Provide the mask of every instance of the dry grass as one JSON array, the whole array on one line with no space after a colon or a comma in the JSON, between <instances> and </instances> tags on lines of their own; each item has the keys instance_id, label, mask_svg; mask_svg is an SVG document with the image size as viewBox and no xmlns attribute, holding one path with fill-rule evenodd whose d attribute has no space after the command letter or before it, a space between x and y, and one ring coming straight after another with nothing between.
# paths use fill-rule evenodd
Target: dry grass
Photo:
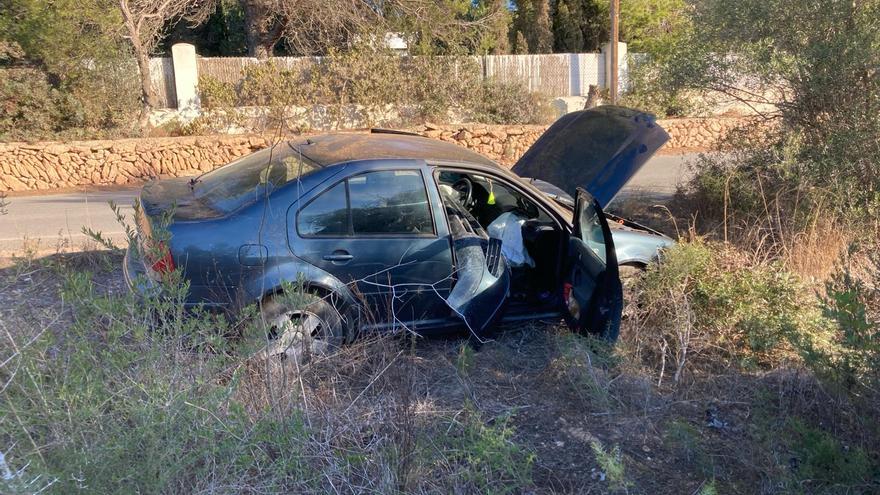
<instances>
[{"instance_id":1,"label":"dry grass","mask_svg":"<svg viewBox=\"0 0 880 495\"><path fill-rule=\"evenodd\" d=\"M35 389L17 373L3 403L16 405L20 420L0 406L0 439L9 464L45 481L58 478L48 491L64 492L76 483L59 475L85 477L92 487L118 486L118 476L155 469L157 464L124 455L129 450L171 461L165 478L127 481L129 487L142 492L461 493L695 493L708 485L724 493L777 493L801 490L834 493L843 487L851 493L867 493L877 486L866 480L803 481L790 465L792 457L805 466L822 466L806 441L814 430L834 434L828 451L837 459L860 461L846 452L862 452L872 437L849 405L826 392L813 376L793 367L747 368L734 361L718 367L719 345L703 333L680 333L697 324L677 319L686 304L686 288L664 303L673 319L665 323L655 318L664 298L639 309L622 333L623 343L614 349L551 324L510 327L476 352L462 338L424 339L371 335L333 354L303 363L248 358L236 354L235 347L198 348L174 346L174 335L158 334L149 343L168 353L156 353L127 340L116 349L148 351L153 368L129 371L130 380L118 380L90 365L91 374L116 384L114 410L101 412L100 422L65 419L57 423L50 437L40 426L45 420L21 405L34 401L62 405L76 415L83 404L64 400L50 384ZM58 298L59 279L74 272L91 271L96 294L118 294L108 300L121 302L117 284L119 259L100 255L17 262L2 272L13 297L1 320L18 344L34 334L29 331L61 314L52 330L102 366L111 366L120 356L90 352L115 328L105 316L94 315L102 325L72 333L76 320L89 317L89 305L125 314L94 299L85 307ZM108 469L79 471L80 460L65 455L69 445L91 447L77 452L94 462L109 462ZM49 353L38 356L43 364L64 368L66 376L76 376L77 368ZM755 261L750 255L722 256L724 270ZM662 336L675 340L685 353L661 353ZM19 361L13 368L0 367L4 383L12 369L26 370ZM103 436L100 429L112 432L123 424L130 432ZM39 309L24 310L28 300L43 300ZM143 443L154 435L166 439L160 444ZM71 380L66 393L82 393ZM142 420L148 411L157 422Z\"/></svg>"}]
</instances>

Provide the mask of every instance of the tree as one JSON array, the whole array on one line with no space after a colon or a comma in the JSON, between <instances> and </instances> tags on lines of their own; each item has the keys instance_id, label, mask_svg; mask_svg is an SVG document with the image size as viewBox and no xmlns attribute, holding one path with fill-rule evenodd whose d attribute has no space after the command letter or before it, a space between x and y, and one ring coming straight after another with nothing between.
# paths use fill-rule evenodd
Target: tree
<instances>
[{"instance_id":1,"label":"tree","mask_svg":"<svg viewBox=\"0 0 880 495\"><path fill-rule=\"evenodd\" d=\"M241 5L244 15L247 50L248 56L265 59L272 55L274 46L280 41L284 33L284 20L281 14L282 3L274 0L241 0Z\"/></svg>"},{"instance_id":2,"label":"tree","mask_svg":"<svg viewBox=\"0 0 880 495\"><path fill-rule=\"evenodd\" d=\"M819 0L739 0L734 10L726 0L703 0L696 4L691 15L693 26L661 61L661 85L666 88L716 92L740 101L768 119L775 119L781 123L776 150L785 150L788 176L818 192L833 191L836 196L822 204L821 209L857 210L875 217L880 205L880 162L877 158L880 139L880 81L880 0L837 1ZM780 170L769 170L768 174L779 175ZM760 149L773 149L764 143Z\"/></svg>"},{"instance_id":3,"label":"tree","mask_svg":"<svg viewBox=\"0 0 880 495\"><path fill-rule=\"evenodd\" d=\"M689 9L685 0L621 0L620 5L621 38L629 44L629 50L633 52L646 53L657 56L670 50L677 40L689 30L691 22L689 14Z\"/></svg>"},{"instance_id":4,"label":"tree","mask_svg":"<svg viewBox=\"0 0 880 495\"><path fill-rule=\"evenodd\" d=\"M0 38L15 42L21 48L26 59L47 71L51 78L64 82L79 77L84 71L83 59L101 61L118 58L124 45L119 38L121 23L118 11L107 7L105 0L3 0L0 16Z\"/></svg>"},{"instance_id":5,"label":"tree","mask_svg":"<svg viewBox=\"0 0 880 495\"><path fill-rule=\"evenodd\" d=\"M553 35L551 25L549 0L538 0L536 6L534 32L533 39L530 45L536 53L553 53Z\"/></svg>"},{"instance_id":6,"label":"tree","mask_svg":"<svg viewBox=\"0 0 880 495\"><path fill-rule=\"evenodd\" d=\"M511 19L511 14L505 0L477 0L473 6L468 17L473 21L485 20L485 27L479 30L481 34L478 43L476 52L482 54L488 53L495 54L505 54L511 51L509 39Z\"/></svg>"},{"instance_id":7,"label":"tree","mask_svg":"<svg viewBox=\"0 0 880 495\"><path fill-rule=\"evenodd\" d=\"M528 43L525 37L521 31L517 31L516 34L515 45L514 49L516 54L529 54L529 48Z\"/></svg>"},{"instance_id":8,"label":"tree","mask_svg":"<svg viewBox=\"0 0 880 495\"><path fill-rule=\"evenodd\" d=\"M554 48L556 52L580 52L584 50L584 42L583 33L581 29L579 11L572 12L566 0L559 0L556 13L553 18L554 44Z\"/></svg>"},{"instance_id":9,"label":"tree","mask_svg":"<svg viewBox=\"0 0 880 495\"><path fill-rule=\"evenodd\" d=\"M151 82L149 57L161 38L165 28L170 24L174 24L190 12L191 8L198 4L198 0L118 0L118 7L121 14L125 31L124 37L129 41L136 60L141 86L143 109L141 123L145 124L150 110L158 106L158 98Z\"/></svg>"},{"instance_id":10,"label":"tree","mask_svg":"<svg viewBox=\"0 0 880 495\"><path fill-rule=\"evenodd\" d=\"M515 0L515 9L513 28L524 35L531 53L549 53L553 51L553 36L551 26L549 0Z\"/></svg>"}]
</instances>

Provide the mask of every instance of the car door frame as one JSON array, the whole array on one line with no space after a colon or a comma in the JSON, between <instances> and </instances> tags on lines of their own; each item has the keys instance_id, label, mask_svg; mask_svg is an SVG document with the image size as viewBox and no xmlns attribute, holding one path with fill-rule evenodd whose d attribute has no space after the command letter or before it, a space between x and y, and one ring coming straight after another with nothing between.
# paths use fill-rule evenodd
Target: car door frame
<instances>
[{"instance_id":1,"label":"car door frame","mask_svg":"<svg viewBox=\"0 0 880 495\"><path fill-rule=\"evenodd\" d=\"M517 176L506 176L503 172L486 167L479 167L464 165L460 163L437 161L429 161L428 165L433 168L432 176L435 188L439 188L439 172L444 171L451 171L484 176L501 183L508 187L517 191L532 201L555 221L556 227L566 235L571 235L571 225L567 227L568 221L561 217L557 208L549 204L540 192L537 196L534 191L529 189L528 184L523 184L521 179ZM556 268L557 277L561 276L564 265L563 259L565 255L565 235L558 246L559 257Z\"/></svg>"}]
</instances>

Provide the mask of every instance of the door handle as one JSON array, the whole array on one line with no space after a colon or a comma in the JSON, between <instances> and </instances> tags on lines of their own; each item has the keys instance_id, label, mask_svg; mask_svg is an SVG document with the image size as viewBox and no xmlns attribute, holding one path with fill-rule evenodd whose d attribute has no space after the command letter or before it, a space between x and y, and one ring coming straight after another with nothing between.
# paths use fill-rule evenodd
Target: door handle
<instances>
[{"instance_id":1,"label":"door handle","mask_svg":"<svg viewBox=\"0 0 880 495\"><path fill-rule=\"evenodd\" d=\"M336 251L331 254L325 255L323 256L323 260L327 261L336 262L346 262L351 260L354 256L344 251Z\"/></svg>"}]
</instances>

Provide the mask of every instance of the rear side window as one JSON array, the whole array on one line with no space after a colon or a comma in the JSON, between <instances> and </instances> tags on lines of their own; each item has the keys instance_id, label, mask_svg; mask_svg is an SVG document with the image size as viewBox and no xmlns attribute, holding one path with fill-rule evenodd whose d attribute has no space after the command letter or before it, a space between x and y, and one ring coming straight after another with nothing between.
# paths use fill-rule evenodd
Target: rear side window
<instances>
[{"instance_id":1,"label":"rear side window","mask_svg":"<svg viewBox=\"0 0 880 495\"><path fill-rule=\"evenodd\" d=\"M400 171L381 171L366 173L347 179L321 194L301 210L297 218L297 228L300 235L305 237L328 236L415 235L431 235L435 233L424 181L419 171Z\"/></svg>"},{"instance_id":2,"label":"rear side window","mask_svg":"<svg viewBox=\"0 0 880 495\"><path fill-rule=\"evenodd\" d=\"M353 231L354 235L387 234L433 234L433 227L424 183L420 171L381 171L364 174L348 179Z\"/></svg>"}]
</instances>

